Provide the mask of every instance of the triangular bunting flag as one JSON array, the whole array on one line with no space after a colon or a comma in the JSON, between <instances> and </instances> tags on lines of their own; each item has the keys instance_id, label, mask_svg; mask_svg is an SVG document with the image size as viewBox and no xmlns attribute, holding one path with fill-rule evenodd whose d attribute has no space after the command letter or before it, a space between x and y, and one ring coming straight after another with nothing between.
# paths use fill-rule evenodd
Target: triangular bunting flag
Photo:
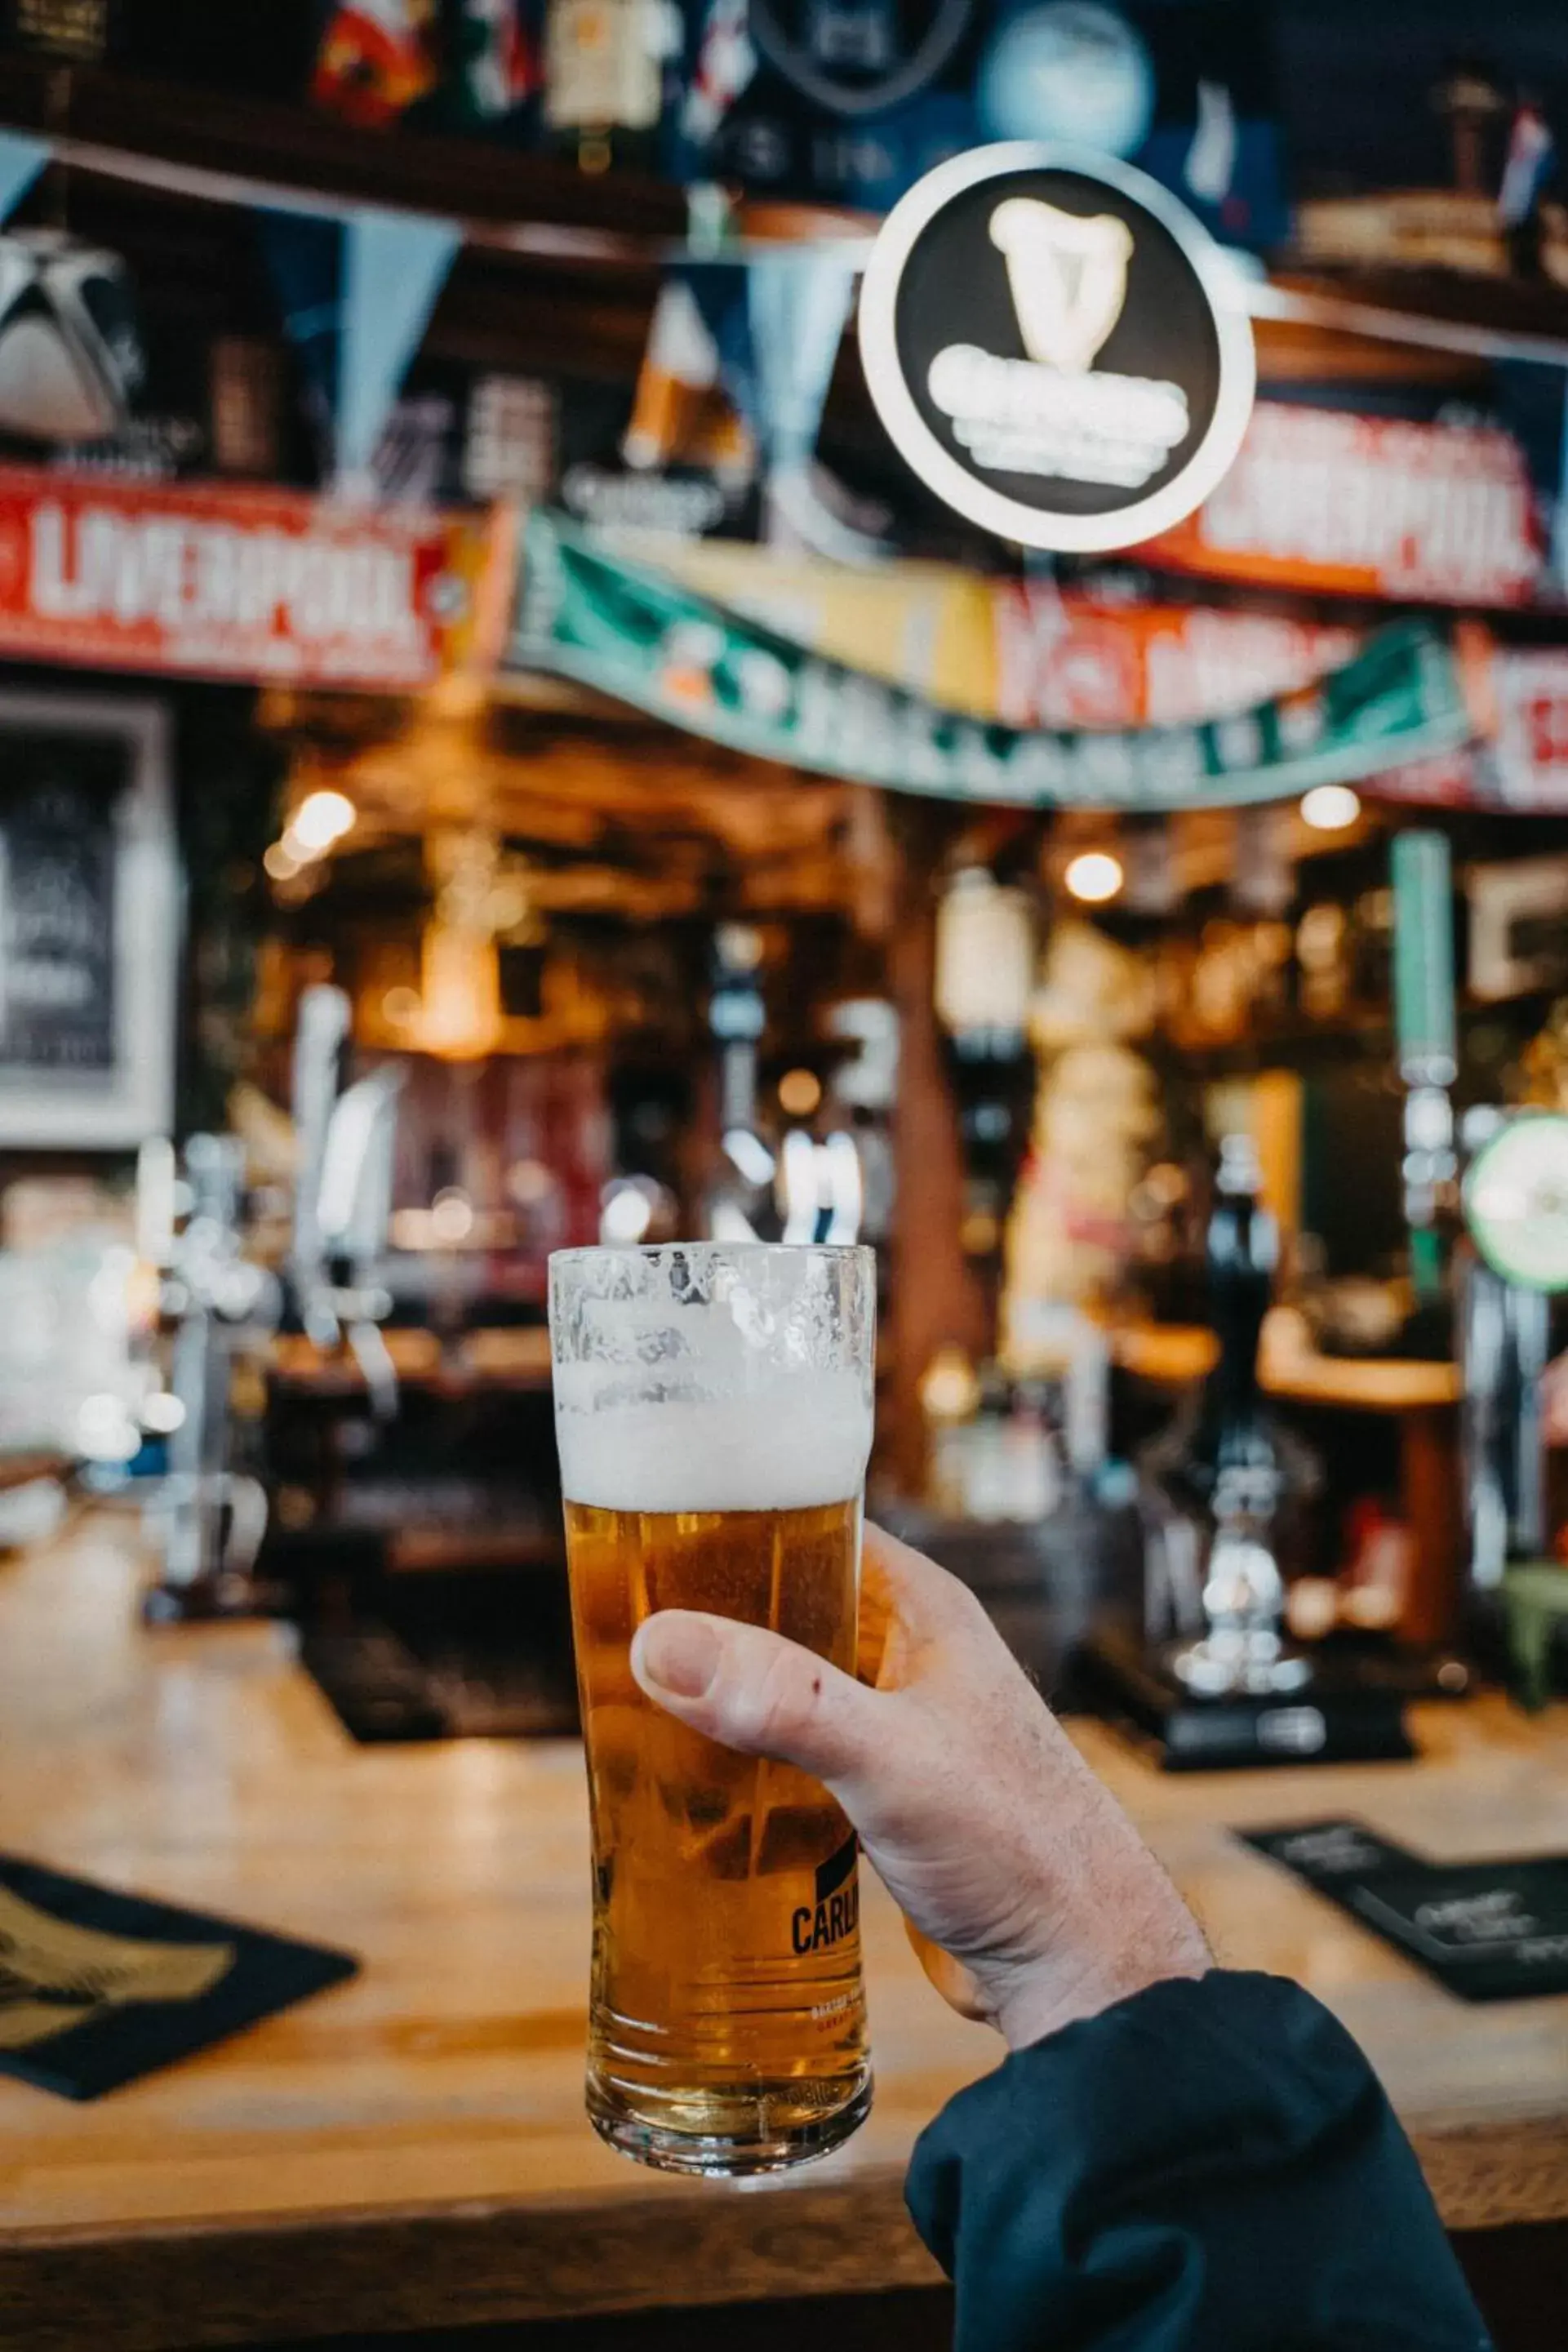
<instances>
[{"instance_id":1,"label":"triangular bunting flag","mask_svg":"<svg viewBox=\"0 0 1568 2352\"><path fill-rule=\"evenodd\" d=\"M337 418L337 471L340 487L362 487L368 478L375 448L461 243L461 232L454 223L367 207L350 217L344 226L343 281Z\"/></svg>"},{"instance_id":2,"label":"triangular bunting flag","mask_svg":"<svg viewBox=\"0 0 1568 2352\"><path fill-rule=\"evenodd\" d=\"M768 485L768 537L786 536L780 507L789 501L789 488L809 467L853 289L854 262L830 252L806 256L779 255L754 260L747 266L747 309L754 368L758 427Z\"/></svg>"},{"instance_id":3,"label":"triangular bunting flag","mask_svg":"<svg viewBox=\"0 0 1568 2352\"><path fill-rule=\"evenodd\" d=\"M0 131L0 222L8 219L49 160L52 149L47 142L9 130Z\"/></svg>"}]
</instances>

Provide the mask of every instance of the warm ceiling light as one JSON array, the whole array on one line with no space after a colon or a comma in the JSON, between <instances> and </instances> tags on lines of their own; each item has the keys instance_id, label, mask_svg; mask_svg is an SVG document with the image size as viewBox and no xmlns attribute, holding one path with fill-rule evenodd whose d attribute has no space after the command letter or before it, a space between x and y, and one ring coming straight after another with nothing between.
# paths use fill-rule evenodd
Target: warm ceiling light
<instances>
[{"instance_id":1,"label":"warm ceiling light","mask_svg":"<svg viewBox=\"0 0 1568 2352\"><path fill-rule=\"evenodd\" d=\"M1349 785L1327 783L1310 789L1301 799L1300 812L1302 821L1314 831L1331 832L1343 830L1355 823L1361 813L1361 803L1358 795Z\"/></svg>"},{"instance_id":2,"label":"warm ceiling light","mask_svg":"<svg viewBox=\"0 0 1568 2352\"><path fill-rule=\"evenodd\" d=\"M295 813L287 830L298 850L308 856L319 855L353 827L358 814L353 803L343 793L330 789L311 791Z\"/></svg>"},{"instance_id":3,"label":"warm ceiling light","mask_svg":"<svg viewBox=\"0 0 1568 2352\"><path fill-rule=\"evenodd\" d=\"M1066 867L1064 880L1067 890L1076 899L1086 904L1103 904L1115 898L1124 887L1124 875L1123 866L1116 856L1105 851L1088 851L1075 856Z\"/></svg>"},{"instance_id":4,"label":"warm ceiling light","mask_svg":"<svg viewBox=\"0 0 1568 2352\"><path fill-rule=\"evenodd\" d=\"M802 1118L810 1118L820 1106L822 1091L820 1080L809 1068L798 1067L788 1072L780 1080L778 1091L780 1107L789 1117Z\"/></svg>"},{"instance_id":5,"label":"warm ceiling light","mask_svg":"<svg viewBox=\"0 0 1568 2352\"><path fill-rule=\"evenodd\" d=\"M644 1239L653 1219L653 1205L646 1193L632 1181L617 1187L603 1205L601 1219L601 1241L607 1245L634 1246Z\"/></svg>"},{"instance_id":6,"label":"warm ceiling light","mask_svg":"<svg viewBox=\"0 0 1568 2352\"><path fill-rule=\"evenodd\" d=\"M470 1239L476 1221L469 1196L459 1188L444 1188L436 1194L430 1212L430 1230L433 1240L439 1245L455 1248Z\"/></svg>"}]
</instances>

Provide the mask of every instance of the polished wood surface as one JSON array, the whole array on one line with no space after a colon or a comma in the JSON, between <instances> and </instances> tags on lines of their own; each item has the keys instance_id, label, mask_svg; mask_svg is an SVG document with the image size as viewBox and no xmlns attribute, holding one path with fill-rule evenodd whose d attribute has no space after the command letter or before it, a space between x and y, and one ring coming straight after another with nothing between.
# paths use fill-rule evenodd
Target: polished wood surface
<instances>
[{"instance_id":1,"label":"polished wood surface","mask_svg":"<svg viewBox=\"0 0 1568 2352\"><path fill-rule=\"evenodd\" d=\"M997 2062L994 2040L949 2015L920 1977L891 1904L870 1887L864 1915L879 2084L873 2121L845 2152L787 2183L750 2190L659 2180L603 2150L581 2118L580 2081L589 1912L582 1765L573 1743L467 1742L429 1748L354 1748L295 1661L287 1630L261 1624L148 1633L134 1613L141 1574L133 1521L99 1513L36 1555L0 1567L0 1846L115 1884L355 1948L361 1977L195 2060L85 2108L0 2082L0 2344L125 2352L920 2284L934 2274L904 2215L900 2180L915 2135L955 2088ZM1230 1964L1291 1972L1332 2005L1367 2048L1408 2125L1451 2227L1568 2218L1568 1999L1468 2010L1228 1835L1227 1827L1353 1812L1439 1856L1560 1849L1568 1842L1568 1709L1530 1723L1492 1700L1416 1711L1423 1763L1165 1780L1103 1726L1080 1727L1081 1744L1139 1818Z\"/></svg>"}]
</instances>

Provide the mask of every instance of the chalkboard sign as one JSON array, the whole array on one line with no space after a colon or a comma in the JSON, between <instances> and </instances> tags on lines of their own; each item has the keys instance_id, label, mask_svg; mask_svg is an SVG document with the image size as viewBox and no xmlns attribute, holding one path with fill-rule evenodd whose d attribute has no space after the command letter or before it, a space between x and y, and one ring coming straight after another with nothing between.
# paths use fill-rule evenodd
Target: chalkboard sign
<instances>
[{"instance_id":1,"label":"chalkboard sign","mask_svg":"<svg viewBox=\"0 0 1568 2352\"><path fill-rule=\"evenodd\" d=\"M165 721L158 706L79 698L0 695L0 1147L131 1146L168 1125L171 1109L179 890L164 756Z\"/></svg>"},{"instance_id":2,"label":"chalkboard sign","mask_svg":"<svg viewBox=\"0 0 1568 2352\"><path fill-rule=\"evenodd\" d=\"M19 781L0 797L0 1055L8 1069L111 1072L114 1055L115 803L129 783L128 747L120 741L19 734L5 742L5 766Z\"/></svg>"}]
</instances>

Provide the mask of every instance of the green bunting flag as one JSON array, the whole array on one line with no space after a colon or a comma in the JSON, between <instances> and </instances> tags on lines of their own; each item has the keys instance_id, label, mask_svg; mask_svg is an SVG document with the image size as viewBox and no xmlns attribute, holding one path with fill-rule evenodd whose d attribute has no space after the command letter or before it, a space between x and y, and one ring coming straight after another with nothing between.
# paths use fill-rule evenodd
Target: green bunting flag
<instances>
[{"instance_id":1,"label":"green bunting flag","mask_svg":"<svg viewBox=\"0 0 1568 2352\"><path fill-rule=\"evenodd\" d=\"M1353 659L1307 688L1212 722L1122 730L1027 731L939 708L904 688L829 660L645 567L613 555L554 514L535 510L525 530L522 586L507 666L556 672L725 745L826 774L930 796L1004 804L1158 810L1246 803L1291 796L1322 782L1353 782L1460 745L1473 732L1456 667L1445 641L1422 623L1401 623L1380 633Z\"/></svg>"}]
</instances>

